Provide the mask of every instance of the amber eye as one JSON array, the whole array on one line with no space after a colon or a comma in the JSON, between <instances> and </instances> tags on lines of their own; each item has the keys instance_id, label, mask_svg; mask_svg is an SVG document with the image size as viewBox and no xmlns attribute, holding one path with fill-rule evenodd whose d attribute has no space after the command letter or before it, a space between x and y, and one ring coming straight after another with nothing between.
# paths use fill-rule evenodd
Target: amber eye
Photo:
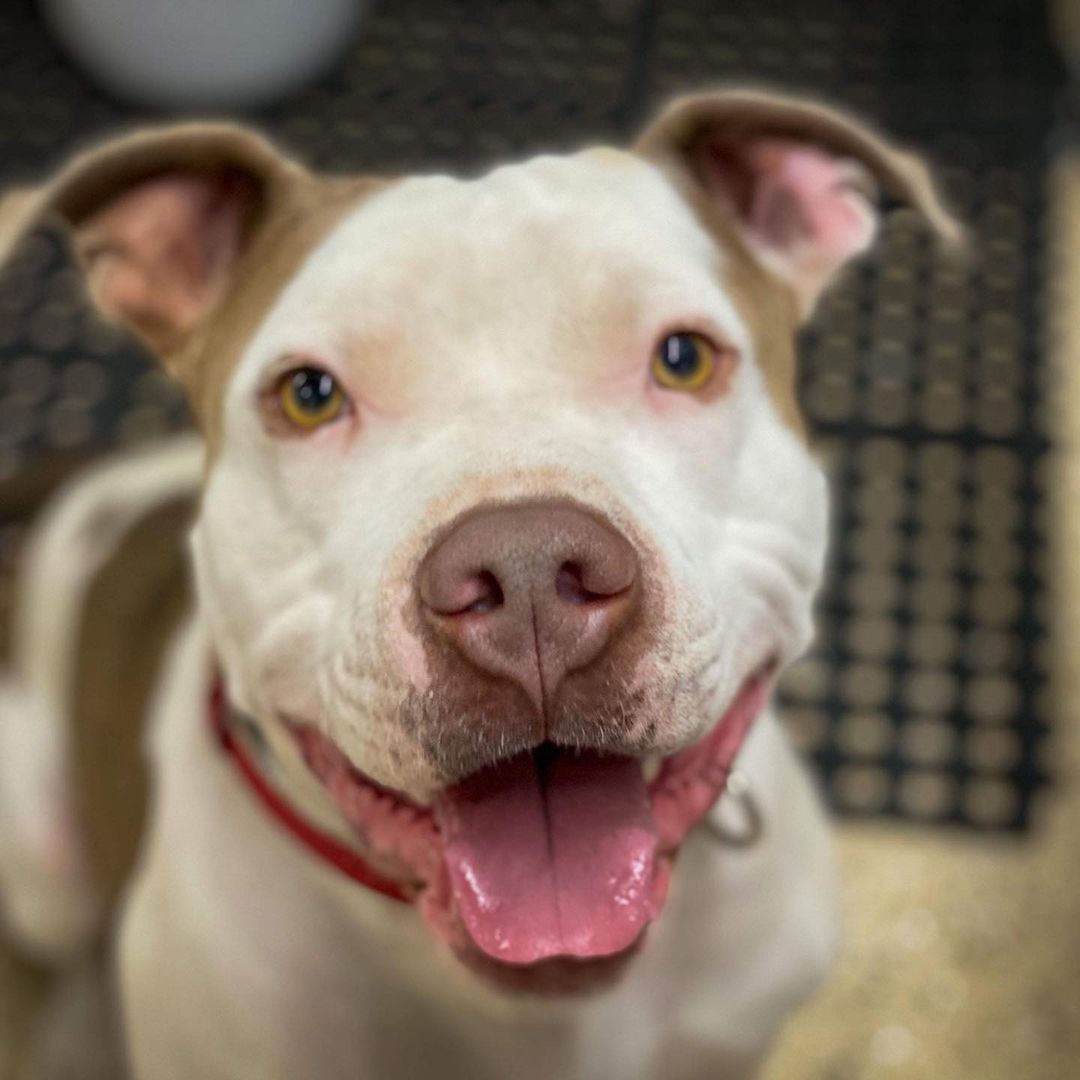
<instances>
[{"instance_id":1,"label":"amber eye","mask_svg":"<svg viewBox=\"0 0 1080 1080\"><path fill-rule=\"evenodd\" d=\"M678 332L668 336L659 343L654 352L651 363L652 375L659 385L671 390L694 391L702 388L708 383L716 367L718 349L701 335L688 332Z\"/></svg>"},{"instance_id":2,"label":"amber eye","mask_svg":"<svg viewBox=\"0 0 1080 1080\"><path fill-rule=\"evenodd\" d=\"M295 426L305 429L312 429L334 420L341 414L346 402L346 397L331 374L321 369L312 367L302 367L286 373L277 385L276 394L284 417Z\"/></svg>"}]
</instances>

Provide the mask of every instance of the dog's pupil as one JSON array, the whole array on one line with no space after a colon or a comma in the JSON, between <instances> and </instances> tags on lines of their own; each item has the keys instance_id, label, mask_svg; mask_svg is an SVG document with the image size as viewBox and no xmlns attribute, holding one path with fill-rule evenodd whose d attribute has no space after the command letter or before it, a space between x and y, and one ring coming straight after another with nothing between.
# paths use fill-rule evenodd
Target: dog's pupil
<instances>
[{"instance_id":1,"label":"dog's pupil","mask_svg":"<svg viewBox=\"0 0 1080 1080\"><path fill-rule=\"evenodd\" d=\"M664 363L675 375L688 376L694 374L700 363L700 357L697 344L692 336L688 334L674 334L665 339L662 345L662 355Z\"/></svg>"},{"instance_id":2,"label":"dog's pupil","mask_svg":"<svg viewBox=\"0 0 1080 1080\"><path fill-rule=\"evenodd\" d=\"M293 391L297 402L302 408L314 411L325 405L332 395L334 390L334 380L328 373L309 369L304 369L296 373L293 380Z\"/></svg>"}]
</instances>

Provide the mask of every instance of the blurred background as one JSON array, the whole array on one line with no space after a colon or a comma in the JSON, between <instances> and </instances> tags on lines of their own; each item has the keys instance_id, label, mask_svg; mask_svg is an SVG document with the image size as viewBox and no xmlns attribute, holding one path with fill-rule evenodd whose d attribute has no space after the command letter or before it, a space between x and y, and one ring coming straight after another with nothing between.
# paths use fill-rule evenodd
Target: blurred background
<instances>
[{"instance_id":1,"label":"blurred background","mask_svg":"<svg viewBox=\"0 0 1080 1080\"><path fill-rule=\"evenodd\" d=\"M801 397L833 478L835 522L829 585L820 605L818 644L784 681L787 723L838 816L848 933L838 977L782 1039L771 1075L779 1080L902 1077L1059 1080L1080 1074L1080 798L1074 789L1080 732L1072 706L1080 681L1068 644L1080 610L1080 532L1068 510L1080 505L1080 411L1080 317L1080 168L1071 158L1080 99L1069 84L1069 56L1080 68L1080 3L1027 0L649 0L304 0L6 0L0 10L0 185L42 178L74 149L110 133L175 115L237 115L267 131L297 155L326 170L476 170L498 159L630 136L659 102L680 89L741 80L814 95L855 110L932 158L951 204L972 230L973 258L960 264L941 255L906 210L888 218L878 252L828 298L802 346ZM25 518L24 487L108 448L158 438L189 423L182 399L130 339L91 316L61 237L45 227L30 238L0 275L0 590L7 589ZM0 1078L44 985L42 974L0 951Z\"/></svg>"}]
</instances>

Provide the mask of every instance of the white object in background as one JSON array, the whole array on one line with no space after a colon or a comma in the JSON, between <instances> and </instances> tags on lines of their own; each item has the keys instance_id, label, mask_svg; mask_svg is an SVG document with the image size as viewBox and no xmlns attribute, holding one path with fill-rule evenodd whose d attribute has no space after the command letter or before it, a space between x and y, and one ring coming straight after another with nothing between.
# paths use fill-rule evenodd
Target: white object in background
<instances>
[{"instance_id":1,"label":"white object in background","mask_svg":"<svg viewBox=\"0 0 1080 1080\"><path fill-rule=\"evenodd\" d=\"M364 5L364 0L41 0L44 17L65 49L106 89L131 101L162 108L190 109L249 108L276 100L320 75L347 46Z\"/></svg>"}]
</instances>

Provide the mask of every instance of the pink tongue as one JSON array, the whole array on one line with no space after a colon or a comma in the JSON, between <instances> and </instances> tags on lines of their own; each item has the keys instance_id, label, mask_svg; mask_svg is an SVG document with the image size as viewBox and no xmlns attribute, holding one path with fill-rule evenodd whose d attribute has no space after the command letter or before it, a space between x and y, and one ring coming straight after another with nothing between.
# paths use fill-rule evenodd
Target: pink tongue
<instances>
[{"instance_id":1,"label":"pink tongue","mask_svg":"<svg viewBox=\"0 0 1080 1080\"><path fill-rule=\"evenodd\" d=\"M640 766L635 760L566 753L553 754L540 762L528 753L474 775L442 795L435 809L444 839L444 855L459 914L474 943L488 955L507 963L527 964L553 956L598 957L621 951L633 943L658 913L662 898L653 872L658 839Z\"/></svg>"}]
</instances>

